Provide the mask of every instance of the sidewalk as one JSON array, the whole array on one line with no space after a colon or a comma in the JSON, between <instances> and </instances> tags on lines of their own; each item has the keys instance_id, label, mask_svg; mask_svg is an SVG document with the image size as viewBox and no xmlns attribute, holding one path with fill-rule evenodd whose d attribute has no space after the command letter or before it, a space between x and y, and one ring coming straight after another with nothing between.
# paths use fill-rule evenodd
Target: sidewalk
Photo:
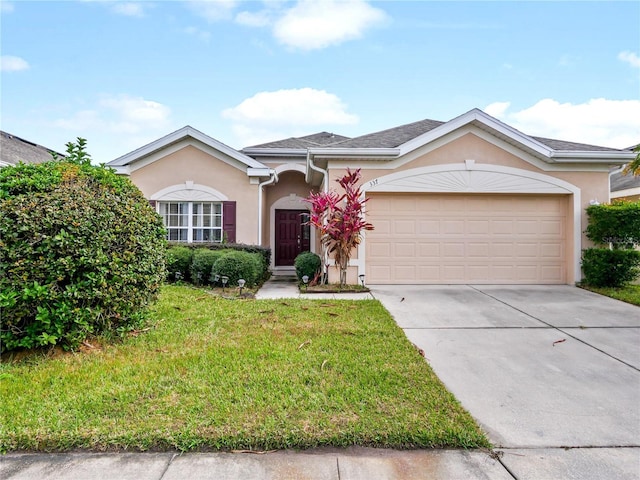
<instances>
[{"instance_id":1,"label":"sidewalk","mask_svg":"<svg viewBox=\"0 0 640 480\"><path fill-rule=\"evenodd\" d=\"M357 447L343 449L327 448L300 452L292 451L280 451L263 454L241 453L79 453L57 454L8 454L0 457L0 477L4 480L104 480L108 479L129 480L198 480L203 479L237 480L405 480L419 479L440 480L513 480L501 464L484 451L444 450L417 450L403 451Z\"/></svg>"}]
</instances>

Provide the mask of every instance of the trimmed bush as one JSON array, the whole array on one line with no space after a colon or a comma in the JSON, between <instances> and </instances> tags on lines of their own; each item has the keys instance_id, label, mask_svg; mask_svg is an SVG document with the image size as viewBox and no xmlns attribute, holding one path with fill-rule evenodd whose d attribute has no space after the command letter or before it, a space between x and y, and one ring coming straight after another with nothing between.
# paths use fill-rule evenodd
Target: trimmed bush
<instances>
[{"instance_id":1,"label":"trimmed bush","mask_svg":"<svg viewBox=\"0 0 640 480\"><path fill-rule=\"evenodd\" d=\"M252 286L257 284L260 279L260 275L262 268L262 260L259 254L242 251L236 251L234 250L227 253L216 261L211 271L212 279L215 275L226 276L229 278L228 285L237 285L240 278L245 279L247 286Z\"/></svg>"},{"instance_id":2,"label":"trimmed bush","mask_svg":"<svg viewBox=\"0 0 640 480\"><path fill-rule=\"evenodd\" d=\"M194 250L207 249L216 251L219 250L233 250L242 251L250 253L256 253L260 255L261 259L261 273L259 277L258 282L266 281L270 275L269 269L271 257L271 248L254 245L240 244L218 243L210 243L206 242L186 245L181 242L170 242L170 246L185 246Z\"/></svg>"},{"instance_id":3,"label":"trimmed bush","mask_svg":"<svg viewBox=\"0 0 640 480\"><path fill-rule=\"evenodd\" d=\"M612 244L614 248L632 248L640 244L640 202L620 201L612 204L593 205L588 207L586 211L589 219L589 224L585 233L589 239L598 244L605 245Z\"/></svg>"},{"instance_id":4,"label":"trimmed bush","mask_svg":"<svg viewBox=\"0 0 640 480\"><path fill-rule=\"evenodd\" d=\"M190 276L193 283L197 285L209 284L211 280L210 278L212 269L216 261L231 251L232 250L211 250L207 248L195 248L191 250L193 255L190 270Z\"/></svg>"},{"instance_id":5,"label":"trimmed bush","mask_svg":"<svg viewBox=\"0 0 640 480\"><path fill-rule=\"evenodd\" d=\"M294 261L294 265L298 279L302 282L302 277L306 275L311 281L321 269L321 258L317 254L310 252L303 252L296 257Z\"/></svg>"},{"instance_id":6,"label":"trimmed bush","mask_svg":"<svg viewBox=\"0 0 640 480\"><path fill-rule=\"evenodd\" d=\"M625 250L623 249L613 250L602 248L590 248L583 251L582 264L583 273L585 274L584 282L591 286L602 287L620 287L634 280L640 273L640 252L635 250Z\"/></svg>"},{"instance_id":7,"label":"trimmed bush","mask_svg":"<svg viewBox=\"0 0 640 480\"><path fill-rule=\"evenodd\" d=\"M193 249L183 246L170 246L167 251L167 276L169 280L181 280L188 281L190 278L190 269L193 257Z\"/></svg>"},{"instance_id":8,"label":"trimmed bush","mask_svg":"<svg viewBox=\"0 0 640 480\"><path fill-rule=\"evenodd\" d=\"M93 166L84 150L85 141L78 138L78 144L67 144L68 159L28 165L21 164L0 169L0 306L2 313L0 328L0 350L9 350L59 344L66 348L77 346L87 335L106 331L123 332L136 327L144 316L146 308L154 299L165 276L165 231L160 218L128 178L116 175L112 169Z\"/></svg>"}]
</instances>

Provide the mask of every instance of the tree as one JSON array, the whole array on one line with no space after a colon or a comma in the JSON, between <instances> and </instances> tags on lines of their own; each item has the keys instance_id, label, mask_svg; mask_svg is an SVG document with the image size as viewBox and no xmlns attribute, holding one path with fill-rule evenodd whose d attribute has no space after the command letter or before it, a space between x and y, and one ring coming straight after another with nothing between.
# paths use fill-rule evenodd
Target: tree
<instances>
[{"instance_id":1,"label":"tree","mask_svg":"<svg viewBox=\"0 0 640 480\"><path fill-rule=\"evenodd\" d=\"M640 144L635 147L633 151L637 153L636 157L633 161L626 165L622 173L626 175L630 173L636 176L640 176Z\"/></svg>"},{"instance_id":2,"label":"tree","mask_svg":"<svg viewBox=\"0 0 640 480\"><path fill-rule=\"evenodd\" d=\"M336 266L340 272L340 285L345 286L347 277L347 269L353 250L360 244L363 230L373 230L373 225L365 221L363 217L365 204L368 199L363 199L361 188L357 184L361 176L359 168L353 172L347 168L347 174L336 180L344 190L342 196L334 191L329 191L312 194L305 200L312 205L309 223L320 231L323 250L322 256L325 261L329 254L333 256Z\"/></svg>"}]
</instances>

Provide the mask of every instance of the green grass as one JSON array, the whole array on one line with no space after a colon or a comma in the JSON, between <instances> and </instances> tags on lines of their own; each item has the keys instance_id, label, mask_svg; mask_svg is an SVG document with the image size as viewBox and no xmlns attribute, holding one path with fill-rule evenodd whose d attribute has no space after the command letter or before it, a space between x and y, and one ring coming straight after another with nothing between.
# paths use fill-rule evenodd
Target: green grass
<instances>
[{"instance_id":1,"label":"green grass","mask_svg":"<svg viewBox=\"0 0 640 480\"><path fill-rule=\"evenodd\" d=\"M586 285L581 285L581 287L594 292L619 300L635 305L640 306L640 285L629 285L620 288L600 287L594 287Z\"/></svg>"},{"instance_id":2,"label":"green grass","mask_svg":"<svg viewBox=\"0 0 640 480\"><path fill-rule=\"evenodd\" d=\"M154 311L152 329L114 345L96 343L97 348L71 354L30 356L20 361L0 364L0 451L30 450L59 451L78 448L100 450L201 450L305 448L326 445L336 446L359 445L403 448L426 447L487 447L490 443L466 411L444 387L378 301L266 300L230 300L210 295L204 290L181 286L166 286Z\"/></svg>"}]
</instances>

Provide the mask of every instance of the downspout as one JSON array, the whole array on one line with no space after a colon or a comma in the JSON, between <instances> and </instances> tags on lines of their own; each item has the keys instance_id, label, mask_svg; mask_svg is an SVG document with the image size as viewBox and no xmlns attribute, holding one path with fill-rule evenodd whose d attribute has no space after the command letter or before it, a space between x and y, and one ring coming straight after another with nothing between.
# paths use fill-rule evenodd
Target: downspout
<instances>
[{"instance_id":1,"label":"downspout","mask_svg":"<svg viewBox=\"0 0 640 480\"><path fill-rule=\"evenodd\" d=\"M277 171L272 170L269 179L259 184L258 193L259 197L258 202L258 245L262 246L262 238L263 216L263 187L272 184L277 183L278 179Z\"/></svg>"},{"instance_id":2,"label":"downspout","mask_svg":"<svg viewBox=\"0 0 640 480\"><path fill-rule=\"evenodd\" d=\"M309 149L307 151L307 157L306 161L307 165L307 169L308 183L310 183L311 177L309 170L315 171L323 175L323 192L327 193L328 189L328 171L316 166L311 158Z\"/></svg>"}]
</instances>

